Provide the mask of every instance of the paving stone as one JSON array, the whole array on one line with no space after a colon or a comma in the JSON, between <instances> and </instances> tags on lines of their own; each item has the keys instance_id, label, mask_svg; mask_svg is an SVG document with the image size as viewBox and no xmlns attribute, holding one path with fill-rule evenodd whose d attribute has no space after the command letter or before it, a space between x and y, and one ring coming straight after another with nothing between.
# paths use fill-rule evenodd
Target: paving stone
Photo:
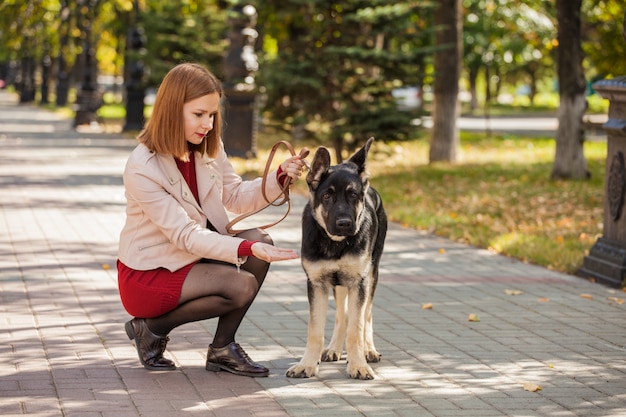
<instances>
[{"instance_id":1,"label":"paving stone","mask_svg":"<svg viewBox=\"0 0 626 417\"><path fill-rule=\"evenodd\" d=\"M623 292L390 223L374 309L374 339L383 359L372 366L378 377L371 381L357 381L347 378L345 356L337 363L321 363L319 376L311 379L286 378L285 370L299 360L305 349L308 312L305 275L298 260L273 264L266 282L238 332L238 340L253 358L271 368L269 378L254 379L204 371L205 352L215 330L216 319L195 323L173 330L167 354L180 368L169 372L148 372L138 363L137 352L124 333L124 322L129 319L118 298L115 266L118 234L124 222L124 192L121 176L127 156L136 144L134 138L73 129L70 120L32 106L18 105L15 96L0 90L0 328L0 414L4 416L151 417L201 416L216 417L382 416L397 417L522 417L616 417L626 415L626 306L610 302L607 297L626 297ZM300 249L300 214L307 198L292 194L294 206L286 220L269 231L278 245ZM282 215L284 208L271 208L254 218L263 225ZM331 300L325 331L328 341L332 332L334 304ZM523 390L525 381L543 386L535 393ZM480 322L467 322L469 313L479 314ZM505 295L505 289L520 289L519 296ZM422 303L433 303L432 310L422 310ZM592 294L593 300L581 298L581 293Z\"/></svg>"}]
</instances>

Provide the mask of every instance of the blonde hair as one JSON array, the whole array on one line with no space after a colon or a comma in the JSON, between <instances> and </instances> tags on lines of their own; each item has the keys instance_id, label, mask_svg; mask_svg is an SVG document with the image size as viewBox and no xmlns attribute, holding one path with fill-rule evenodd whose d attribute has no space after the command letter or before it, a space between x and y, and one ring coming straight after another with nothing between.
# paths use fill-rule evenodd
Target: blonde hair
<instances>
[{"instance_id":1,"label":"blonde hair","mask_svg":"<svg viewBox=\"0 0 626 417\"><path fill-rule=\"evenodd\" d=\"M184 63L176 66L169 71L164 78L157 92L151 119L147 123L145 127L139 134L137 139L152 151L164 154L170 154L182 160L188 160L188 154L189 146L193 150L212 157L216 157L220 147L221 129L221 116L219 110L215 116L213 129L209 131L200 144L196 145L188 144L184 134L183 105L190 101L208 94L217 93L221 99L223 95L223 90L220 82L209 70L198 64L192 63Z\"/></svg>"}]
</instances>

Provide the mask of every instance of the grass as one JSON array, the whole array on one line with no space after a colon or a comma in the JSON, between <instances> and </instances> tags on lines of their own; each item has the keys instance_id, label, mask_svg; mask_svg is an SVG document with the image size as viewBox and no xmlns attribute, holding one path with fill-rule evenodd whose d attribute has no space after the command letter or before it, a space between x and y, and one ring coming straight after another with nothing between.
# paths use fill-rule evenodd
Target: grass
<instances>
[{"instance_id":1,"label":"grass","mask_svg":"<svg viewBox=\"0 0 626 417\"><path fill-rule=\"evenodd\" d=\"M486 139L483 134L462 133L457 164L428 164L428 143L424 140L387 144L378 141L370 154L369 165L373 186L381 193L390 220L409 228L424 230L442 237L483 248L557 271L573 274L581 267L584 256L602 233L604 181L606 142L589 142L585 144L585 154L592 179L588 181L549 181L554 155L554 139L496 135ZM262 172L271 142L278 140L275 135L261 134L259 138L259 154L257 159L235 161L238 171L254 175ZM302 180L295 192L306 192ZM281 161L287 154L276 155L276 162Z\"/></svg>"},{"instance_id":2,"label":"grass","mask_svg":"<svg viewBox=\"0 0 626 417\"><path fill-rule=\"evenodd\" d=\"M476 135L463 135L459 164L426 164L427 144L418 142L407 144L371 164L373 184L381 193L391 220L412 228L426 230L439 236L483 248L555 270L572 274L581 266L584 257L602 231L603 207L603 190L606 143L586 143L585 153L592 176L590 181L549 181L554 151L554 143L552 139L494 137L488 140Z\"/></svg>"}]
</instances>

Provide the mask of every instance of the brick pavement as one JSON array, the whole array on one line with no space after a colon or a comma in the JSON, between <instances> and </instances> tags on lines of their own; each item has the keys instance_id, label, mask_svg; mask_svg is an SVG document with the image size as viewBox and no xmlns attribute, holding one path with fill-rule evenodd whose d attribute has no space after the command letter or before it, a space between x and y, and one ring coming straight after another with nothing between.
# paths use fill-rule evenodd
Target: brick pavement
<instances>
[{"instance_id":1,"label":"brick pavement","mask_svg":"<svg viewBox=\"0 0 626 417\"><path fill-rule=\"evenodd\" d=\"M206 349L216 322L212 320L184 326L172 332L168 352L180 368L171 372L149 372L139 366L135 349L125 335L122 325L128 318L118 299L114 266L118 234L124 220L124 201L121 174L126 157L135 143L132 138L71 130L71 122L31 106L17 105L13 96L0 92L0 388L0 416L126 417L153 416L279 417L283 416L468 417L513 416L517 417L626 416L626 306L608 298L626 298L623 292L391 224L381 269L381 280L374 304L375 342L384 359L373 366L378 378L372 381L347 380L344 361L322 364L319 379L288 379L283 374L304 352L308 311L304 275L297 260L274 264L260 294L239 331L239 340L253 358L271 368L270 378L254 379L204 371ZM292 216L270 231L277 244L299 248L299 214L304 199L298 198ZM541 391L524 391L523 383L541 384ZM255 219L260 223L277 215L269 210ZM468 322L470 313L477 314L480 322ZM505 290L521 290L519 295L506 295ZM432 303L433 309L422 309L422 303ZM326 327L330 335L332 316Z\"/></svg>"}]
</instances>

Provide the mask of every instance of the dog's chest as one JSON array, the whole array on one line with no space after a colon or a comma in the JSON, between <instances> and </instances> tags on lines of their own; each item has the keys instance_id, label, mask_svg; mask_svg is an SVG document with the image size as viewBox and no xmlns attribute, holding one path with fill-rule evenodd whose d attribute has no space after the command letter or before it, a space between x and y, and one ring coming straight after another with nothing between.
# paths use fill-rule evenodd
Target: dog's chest
<instances>
[{"instance_id":1,"label":"dog's chest","mask_svg":"<svg viewBox=\"0 0 626 417\"><path fill-rule=\"evenodd\" d=\"M308 278L312 281L327 281L333 285L349 286L360 281L369 276L371 267L370 258L364 254L359 255L346 255L338 259L325 259L313 260L303 259L302 264Z\"/></svg>"}]
</instances>

